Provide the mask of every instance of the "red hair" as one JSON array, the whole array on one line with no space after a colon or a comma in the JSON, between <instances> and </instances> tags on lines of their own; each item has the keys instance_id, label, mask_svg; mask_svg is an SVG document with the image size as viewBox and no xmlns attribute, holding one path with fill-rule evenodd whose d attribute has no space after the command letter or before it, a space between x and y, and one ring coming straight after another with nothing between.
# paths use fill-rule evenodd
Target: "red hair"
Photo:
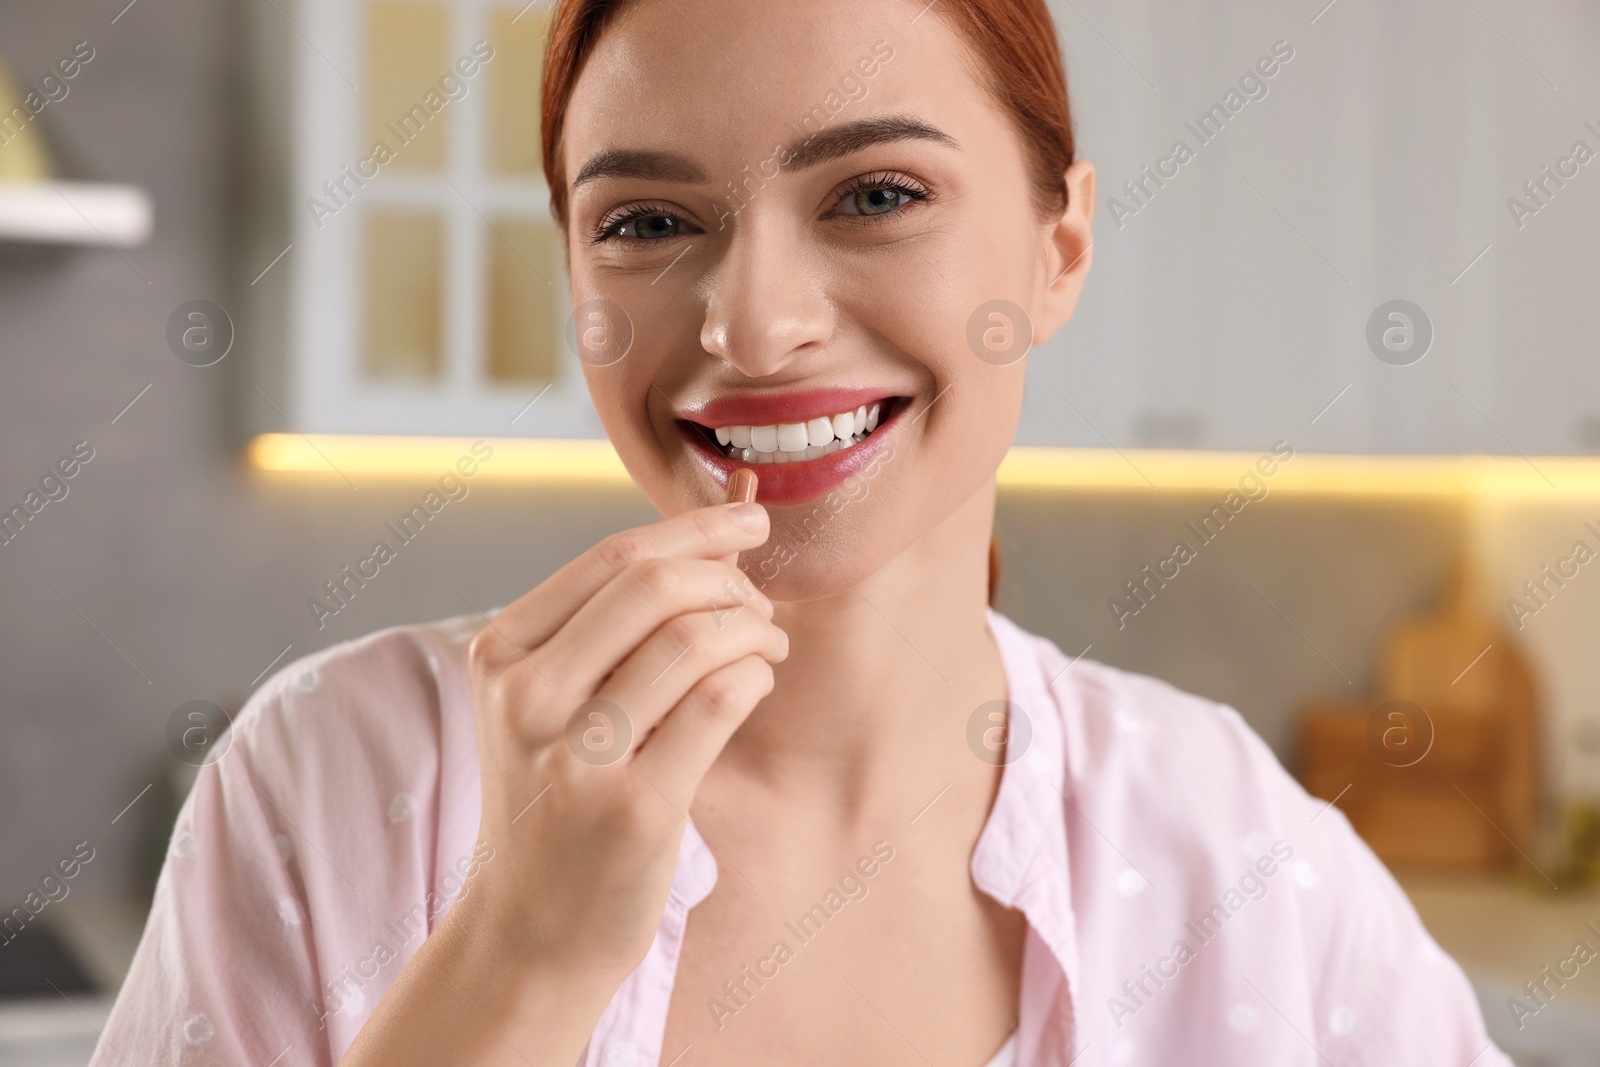
<instances>
[{"instance_id":1,"label":"red hair","mask_svg":"<svg viewBox=\"0 0 1600 1067\"><path fill-rule=\"evenodd\" d=\"M1068 204L1064 173L1074 160L1075 142L1063 64L1052 19L1043 0L941 0L933 10L960 32L978 61L979 72L996 101L1009 114L1027 150L1035 206L1042 219L1062 213ZM542 80L541 130L544 171L550 182L551 213L565 231L567 206L562 139L566 109L583 66L602 33L627 0L558 0L548 32Z\"/></svg>"},{"instance_id":2,"label":"red hair","mask_svg":"<svg viewBox=\"0 0 1600 1067\"><path fill-rule=\"evenodd\" d=\"M1074 160L1075 142L1065 74L1054 25L1044 0L941 0L936 9L963 37L977 60L977 73L999 105L1010 116L1027 152L1034 206L1041 220L1061 214L1069 204L1064 174ZM583 66L602 33L627 0L558 0L548 33L542 80L541 130L544 171L550 184L551 213L565 233L568 216L562 138L566 109ZM998 589L1000 565L997 541L991 538L988 566L988 600L993 605Z\"/></svg>"}]
</instances>

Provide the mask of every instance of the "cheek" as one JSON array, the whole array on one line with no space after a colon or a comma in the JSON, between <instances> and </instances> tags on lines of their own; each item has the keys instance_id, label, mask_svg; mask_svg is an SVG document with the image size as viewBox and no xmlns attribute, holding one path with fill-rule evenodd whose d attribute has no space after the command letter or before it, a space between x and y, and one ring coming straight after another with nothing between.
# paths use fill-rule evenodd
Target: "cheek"
<instances>
[{"instance_id":1,"label":"cheek","mask_svg":"<svg viewBox=\"0 0 1600 1067\"><path fill-rule=\"evenodd\" d=\"M1031 340L1030 312L1038 290L1042 256L1039 232L1025 211L985 211L989 198L968 192L951 204L940 205L937 225L907 241L880 249L880 254L852 259L834 268L833 292L848 316L934 372L943 385L959 384L970 376L991 378L982 372L1020 361Z\"/></svg>"},{"instance_id":2,"label":"cheek","mask_svg":"<svg viewBox=\"0 0 1600 1067\"><path fill-rule=\"evenodd\" d=\"M864 262L836 290L844 307L844 321L854 323L864 345L883 348L916 365L928 378L918 405L928 409L915 426L918 451L937 458L950 472L964 471L969 461L995 465L1008 447L1021 406L1024 372L1032 339L1031 305L1037 284L1033 264L1038 257L1035 234L1023 226L996 226L958 216L953 225L921 241L891 250L881 259Z\"/></svg>"},{"instance_id":3,"label":"cheek","mask_svg":"<svg viewBox=\"0 0 1600 1067\"><path fill-rule=\"evenodd\" d=\"M690 293L664 284L651 288L649 274L640 281L628 278L583 290L575 277L574 292L605 293L607 299L625 309L634 329L632 346L623 358L607 366L583 365L584 378L601 425L635 484L665 517L721 502L722 493L685 446L667 399L702 377L708 358L699 341L704 315Z\"/></svg>"},{"instance_id":4,"label":"cheek","mask_svg":"<svg viewBox=\"0 0 1600 1067\"><path fill-rule=\"evenodd\" d=\"M850 502L816 535L817 522L803 526L804 512L783 525L803 547L766 590L776 600L806 599L838 591L847 577L858 582L951 515L989 483L1011 443L1020 413L1031 328L1024 306L1031 302L1030 233L1020 236L975 224L888 251L881 257L855 264L835 288L843 326L857 335L841 339L915 368L921 384L915 407L903 415L892 457L866 485L865 494ZM1000 357L973 340L974 326L1009 330L1017 344ZM998 321L988 317L997 300L1010 307Z\"/></svg>"},{"instance_id":5,"label":"cheek","mask_svg":"<svg viewBox=\"0 0 1600 1067\"><path fill-rule=\"evenodd\" d=\"M623 460L647 494L656 499L651 482L660 479L648 460L659 462L659 433L672 428L650 423L651 392L654 387L672 393L672 367L682 363L684 352L699 353L698 332L702 319L682 292L666 285L650 286L651 274L610 275L590 269L576 254L572 262L572 319L566 331L566 345L578 348L578 359L598 417ZM586 325L610 341L625 343L625 353L617 357L591 353L579 335Z\"/></svg>"},{"instance_id":6,"label":"cheek","mask_svg":"<svg viewBox=\"0 0 1600 1067\"><path fill-rule=\"evenodd\" d=\"M655 372L647 345L643 350L637 347L617 363L606 366L584 366L584 374L591 398L606 435L634 479L652 500L657 500L652 486L661 480L659 430L650 420L649 399Z\"/></svg>"}]
</instances>

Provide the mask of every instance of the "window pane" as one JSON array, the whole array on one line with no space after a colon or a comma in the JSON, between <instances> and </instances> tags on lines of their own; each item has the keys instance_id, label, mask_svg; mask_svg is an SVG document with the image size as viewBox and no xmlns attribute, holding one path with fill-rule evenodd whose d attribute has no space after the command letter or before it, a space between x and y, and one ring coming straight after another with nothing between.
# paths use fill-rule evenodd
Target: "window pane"
<instances>
[{"instance_id":1,"label":"window pane","mask_svg":"<svg viewBox=\"0 0 1600 1067\"><path fill-rule=\"evenodd\" d=\"M495 59L488 65L489 87L489 145L490 169L501 174L538 176L542 170L539 124L540 88L547 8L537 3L520 14L518 8L499 8L490 14L490 42L495 50Z\"/></svg>"},{"instance_id":2,"label":"window pane","mask_svg":"<svg viewBox=\"0 0 1600 1067\"><path fill-rule=\"evenodd\" d=\"M442 297L444 226L440 216L420 213L372 212L367 217L365 237L366 337L364 369L369 376L438 379L442 368Z\"/></svg>"},{"instance_id":3,"label":"window pane","mask_svg":"<svg viewBox=\"0 0 1600 1067\"><path fill-rule=\"evenodd\" d=\"M451 103L439 87L439 80L449 71L450 11L439 4L372 3L367 7L366 94L368 142L360 148L370 152L375 143L382 141L395 156L391 166L409 169L439 170L444 162Z\"/></svg>"},{"instance_id":4,"label":"window pane","mask_svg":"<svg viewBox=\"0 0 1600 1067\"><path fill-rule=\"evenodd\" d=\"M558 233L549 221L499 218L485 234L489 284L487 374L493 381L553 381L559 374L560 315L562 263Z\"/></svg>"}]
</instances>

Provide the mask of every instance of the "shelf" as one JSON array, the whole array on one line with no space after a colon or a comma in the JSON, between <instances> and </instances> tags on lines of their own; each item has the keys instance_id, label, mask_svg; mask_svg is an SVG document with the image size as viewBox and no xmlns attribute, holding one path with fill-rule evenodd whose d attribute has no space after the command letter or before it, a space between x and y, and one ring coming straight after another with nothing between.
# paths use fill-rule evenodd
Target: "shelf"
<instances>
[{"instance_id":1,"label":"shelf","mask_svg":"<svg viewBox=\"0 0 1600 1067\"><path fill-rule=\"evenodd\" d=\"M132 248L143 244L151 235L154 209L146 192L136 186L55 180L51 181L0 181L0 241Z\"/></svg>"}]
</instances>

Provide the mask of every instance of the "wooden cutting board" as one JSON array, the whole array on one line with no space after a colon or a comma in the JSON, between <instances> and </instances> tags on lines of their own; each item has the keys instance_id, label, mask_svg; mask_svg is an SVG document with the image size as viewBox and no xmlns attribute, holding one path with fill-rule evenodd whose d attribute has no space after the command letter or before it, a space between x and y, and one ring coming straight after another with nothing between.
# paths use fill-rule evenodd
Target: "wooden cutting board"
<instances>
[{"instance_id":1,"label":"wooden cutting board","mask_svg":"<svg viewBox=\"0 0 1600 1067\"><path fill-rule=\"evenodd\" d=\"M1302 782L1311 794L1337 800L1354 827L1385 861L1395 865L1488 869L1513 865L1535 850L1540 805L1538 704L1532 669L1513 641L1480 607L1471 573L1458 565L1438 609L1401 620L1384 639L1377 695L1359 703L1322 701L1306 706L1302 734ZM1395 718L1391 701L1407 701L1421 711Z\"/></svg>"}]
</instances>

